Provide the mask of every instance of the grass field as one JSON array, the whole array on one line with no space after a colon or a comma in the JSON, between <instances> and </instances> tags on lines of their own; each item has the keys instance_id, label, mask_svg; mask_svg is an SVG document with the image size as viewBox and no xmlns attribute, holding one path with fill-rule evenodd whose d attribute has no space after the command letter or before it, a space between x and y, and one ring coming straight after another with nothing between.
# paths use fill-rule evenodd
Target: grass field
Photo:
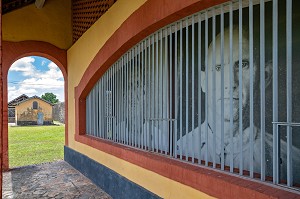
<instances>
[{"instance_id":1,"label":"grass field","mask_svg":"<svg viewBox=\"0 0 300 199\"><path fill-rule=\"evenodd\" d=\"M29 126L23 127L15 126L11 126L8 128L9 140L9 164L10 168L22 166L35 164L39 164L45 162L51 162L57 160L63 159L64 133L64 126L58 126L54 125L52 126Z\"/></svg>"}]
</instances>

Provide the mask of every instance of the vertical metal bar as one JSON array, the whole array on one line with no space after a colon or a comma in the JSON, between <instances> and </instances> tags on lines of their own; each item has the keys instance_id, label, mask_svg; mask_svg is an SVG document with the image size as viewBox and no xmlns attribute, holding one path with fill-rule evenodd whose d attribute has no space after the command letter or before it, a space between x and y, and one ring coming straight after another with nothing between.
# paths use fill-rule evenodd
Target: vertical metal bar
<instances>
[{"instance_id":1,"label":"vertical metal bar","mask_svg":"<svg viewBox=\"0 0 300 199\"><path fill-rule=\"evenodd\" d=\"M273 116L273 122L277 122L278 122L278 2L277 0L273 0L273 52L273 62L272 60L273 66ZM278 140L277 142L278 137L277 124L273 123L273 183L277 183L279 182L278 175L278 163L277 165L278 159L278 150L277 146Z\"/></svg>"},{"instance_id":2,"label":"vertical metal bar","mask_svg":"<svg viewBox=\"0 0 300 199\"><path fill-rule=\"evenodd\" d=\"M98 109L99 115L98 121L99 127L99 133L98 137L101 138L102 128L102 100L101 95L102 81L102 77L101 77L98 82L98 95L99 105Z\"/></svg>"},{"instance_id":3,"label":"vertical metal bar","mask_svg":"<svg viewBox=\"0 0 300 199\"><path fill-rule=\"evenodd\" d=\"M182 27L182 21L180 21L180 51L179 55L180 63L180 94L180 147L180 159L182 160L183 141L182 137L183 125L182 117L183 113L182 106L183 106L183 102L182 91L183 93L182 82L183 81L182 78L183 78L182 63L183 52L182 47L182 32L183 34Z\"/></svg>"},{"instance_id":4,"label":"vertical metal bar","mask_svg":"<svg viewBox=\"0 0 300 199\"><path fill-rule=\"evenodd\" d=\"M178 79L177 75L178 67L178 59L177 61L178 54L177 56L178 50L178 43L177 38L178 40L177 31L177 23L175 23L174 29L175 35L174 46L175 44L174 53L174 61L175 79L175 114L174 131L174 157L177 158L177 144L176 146L177 140L177 136L178 122L177 124L178 118L178 81L177 83ZM182 148L182 145L181 146Z\"/></svg>"},{"instance_id":5,"label":"vertical metal bar","mask_svg":"<svg viewBox=\"0 0 300 199\"><path fill-rule=\"evenodd\" d=\"M103 107L103 130L102 135L103 133L103 138L105 138L106 132L107 123L106 122L106 98L105 99L106 95L105 96L106 88L106 74L107 76L106 72L103 76L103 80L102 83L103 81L102 91L102 95L103 103L102 101Z\"/></svg>"},{"instance_id":6,"label":"vertical metal bar","mask_svg":"<svg viewBox=\"0 0 300 199\"><path fill-rule=\"evenodd\" d=\"M159 101L159 90L160 92L159 85L159 51L159 31L156 35L156 54L155 52L156 58L155 62L156 68L156 92L155 96L156 102L156 110L155 114L156 118L155 123L156 124L155 131L158 133L154 133L155 136L156 152L159 152L159 120L156 119L159 118L159 106L160 108Z\"/></svg>"},{"instance_id":7,"label":"vertical metal bar","mask_svg":"<svg viewBox=\"0 0 300 199\"><path fill-rule=\"evenodd\" d=\"M89 130L89 94L86 99L86 132L88 135L90 131Z\"/></svg>"},{"instance_id":8,"label":"vertical metal bar","mask_svg":"<svg viewBox=\"0 0 300 199\"><path fill-rule=\"evenodd\" d=\"M201 126L202 118L202 98L201 81L202 63L202 49L201 51L202 47L201 43L202 37L201 38L202 32L201 24L202 24L201 14L199 12L198 17L198 130L199 138L198 142L199 146L198 164L201 164L201 160L202 142L201 136L202 134L202 124Z\"/></svg>"},{"instance_id":9,"label":"vertical metal bar","mask_svg":"<svg viewBox=\"0 0 300 199\"><path fill-rule=\"evenodd\" d=\"M169 150L170 156L171 158L175 151L175 149L172 144L174 135L173 130L173 126L174 124L172 119L173 117L173 111L172 107L173 103L172 104L173 94L173 86L172 86L174 82L173 81L173 64L172 60L173 56L172 52L173 48L172 41L172 25L171 25L169 30L169 72L170 70L169 75L169 118L171 119L170 122L170 130L169 135L170 133L169 145L170 149Z\"/></svg>"},{"instance_id":10,"label":"vertical metal bar","mask_svg":"<svg viewBox=\"0 0 300 199\"><path fill-rule=\"evenodd\" d=\"M101 114L102 110L101 101L102 101L101 96L101 88L102 84L101 83L102 77L101 77L98 82L98 131L99 129L98 135L99 139L101 136L102 120L102 112Z\"/></svg>"},{"instance_id":11,"label":"vertical metal bar","mask_svg":"<svg viewBox=\"0 0 300 199\"><path fill-rule=\"evenodd\" d=\"M144 40L141 44L141 53L140 51L141 57L141 75L142 76L141 79L140 88L141 96L140 100L141 114L141 128L140 128L142 132L141 131L141 136L142 134L140 141L141 139L141 148L144 148L145 139L144 136L144 110L146 113L146 109L144 109L144 77L145 64L144 63Z\"/></svg>"},{"instance_id":12,"label":"vertical metal bar","mask_svg":"<svg viewBox=\"0 0 300 199\"><path fill-rule=\"evenodd\" d=\"M116 140L114 141L118 142L120 141L119 136L119 94L118 96L119 90L119 85L120 81L119 72L120 61L119 59L116 63L116 67L114 75L115 83L115 122Z\"/></svg>"},{"instance_id":13,"label":"vertical metal bar","mask_svg":"<svg viewBox=\"0 0 300 199\"><path fill-rule=\"evenodd\" d=\"M148 50L147 43L149 38L146 38L144 42L144 51L145 49L144 56L144 76L143 74L144 80L143 98L144 99L143 103L144 109L144 118L143 123L144 137L145 137L144 144L145 150L148 150L148 131L147 126L148 128L147 122L147 118L149 111L148 107L149 105L148 99L149 95L148 96L149 87L148 85L150 81L151 80L147 78L149 73L148 71L149 65L147 64L148 62L149 57L148 56Z\"/></svg>"},{"instance_id":14,"label":"vertical metal bar","mask_svg":"<svg viewBox=\"0 0 300 199\"><path fill-rule=\"evenodd\" d=\"M134 73L133 78L133 92L134 106L133 104L134 109L132 110L134 110L133 114L134 120L133 119L134 125L134 147L137 147L137 134L138 136L137 127L137 123L138 125L137 118L137 109L138 104L137 97L137 86L138 74L137 57L137 48L136 46L133 50L133 61L134 59L133 66L134 67L133 69Z\"/></svg>"},{"instance_id":15,"label":"vertical metal bar","mask_svg":"<svg viewBox=\"0 0 300 199\"><path fill-rule=\"evenodd\" d=\"M116 74L116 65L115 63L112 67L112 78L111 76L112 80L112 120L113 128L112 126L113 132L113 141L116 142L116 130L115 126L116 120L116 105L115 101L116 97L115 99L116 84L115 80Z\"/></svg>"},{"instance_id":16,"label":"vertical metal bar","mask_svg":"<svg viewBox=\"0 0 300 199\"><path fill-rule=\"evenodd\" d=\"M91 117L92 124L92 128L91 135L94 136L95 132L95 112L93 111L92 110L95 110L95 106L94 93L94 89L92 89L91 92L91 110L92 118Z\"/></svg>"},{"instance_id":17,"label":"vertical metal bar","mask_svg":"<svg viewBox=\"0 0 300 199\"><path fill-rule=\"evenodd\" d=\"M140 74L139 76L140 68L140 53L139 44L137 44L135 52L135 63L136 67L135 84L135 99L136 103L135 104L135 117L136 135L136 146L137 148L141 147L138 145L140 144L139 140L140 136L139 123L140 117L139 119L140 104L139 106L140 101L139 97L140 79Z\"/></svg>"},{"instance_id":18,"label":"vertical metal bar","mask_svg":"<svg viewBox=\"0 0 300 199\"><path fill-rule=\"evenodd\" d=\"M225 149L224 142L224 14L223 5L221 5L221 28L220 26L221 32L221 53L220 51L221 55L221 170L224 170L224 147Z\"/></svg>"},{"instance_id":19,"label":"vertical metal bar","mask_svg":"<svg viewBox=\"0 0 300 199\"><path fill-rule=\"evenodd\" d=\"M243 105L243 99L242 95L243 89L243 69L242 65L243 65L242 55L243 51L242 44L243 39L242 24L242 0L239 0L239 151L239 174L242 175L243 175L243 109L242 111Z\"/></svg>"},{"instance_id":20,"label":"vertical metal bar","mask_svg":"<svg viewBox=\"0 0 300 199\"><path fill-rule=\"evenodd\" d=\"M146 94L147 92L146 99L146 104L147 114L145 115L146 133L146 149L149 150L151 149L150 130L150 123L151 109L150 102L151 104L151 81L150 60L150 43L151 37L149 37L146 41L146 52L145 54L147 58L147 67L145 75L146 79Z\"/></svg>"},{"instance_id":21,"label":"vertical metal bar","mask_svg":"<svg viewBox=\"0 0 300 199\"><path fill-rule=\"evenodd\" d=\"M92 125L92 134L90 135L95 136L95 126L96 128L95 123L95 110L94 112L96 104L95 99L95 85L94 87L91 91L92 95L91 102L92 100L92 109L91 113L92 111L92 117L93 115L92 120L93 124Z\"/></svg>"},{"instance_id":22,"label":"vertical metal bar","mask_svg":"<svg viewBox=\"0 0 300 199\"><path fill-rule=\"evenodd\" d=\"M89 131L90 135L92 135L92 130L93 132L92 125L93 125L92 121L93 123L92 118L93 120L92 114L92 110L91 112L92 108L92 93L91 91L89 98L89 111L90 115L89 113L90 117L89 119L90 119L89 123L90 121L90 133Z\"/></svg>"},{"instance_id":23,"label":"vertical metal bar","mask_svg":"<svg viewBox=\"0 0 300 199\"><path fill-rule=\"evenodd\" d=\"M121 64L120 71L121 79L120 90L120 94L119 96L121 97L120 102L120 113L119 111L120 117L120 125L119 123L120 129L121 143L124 144L125 138L124 133L125 135L125 130L123 126L124 118L124 104L125 106L124 97L124 56L125 56L124 54L121 58Z\"/></svg>"},{"instance_id":24,"label":"vertical metal bar","mask_svg":"<svg viewBox=\"0 0 300 199\"><path fill-rule=\"evenodd\" d=\"M286 84L287 94L287 123L290 124L292 121L292 68L292 0L287 0L286 3L286 42L287 50L286 54L287 68ZM292 127L289 125L287 127L287 186L292 186L293 184L293 180L292 159Z\"/></svg>"},{"instance_id":25,"label":"vertical metal bar","mask_svg":"<svg viewBox=\"0 0 300 199\"><path fill-rule=\"evenodd\" d=\"M142 146L142 131L141 127L142 115L142 107L141 105L142 101L142 97L141 93L142 93L141 89L142 85L141 77L142 65L141 59L142 53L141 46L142 42L141 41L138 45L138 78L137 76L138 84L137 95L138 101L137 99L138 103L137 115L138 123L138 147L141 148Z\"/></svg>"},{"instance_id":26,"label":"vertical metal bar","mask_svg":"<svg viewBox=\"0 0 300 199\"><path fill-rule=\"evenodd\" d=\"M120 59L119 64L119 80L118 78L119 84L118 95L119 111L118 113L119 117L119 142L122 143L123 143L124 139L123 138L122 120L123 116L123 110L122 112L123 106L123 75L122 71L123 71L123 55Z\"/></svg>"},{"instance_id":27,"label":"vertical metal bar","mask_svg":"<svg viewBox=\"0 0 300 199\"><path fill-rule=\"evenodd\" d=\"M108 96L109 88L109 78L110 74L108 69L106 77L106 82L105 97L106 114L106 137L104 138L109 139L109 135L108 134L110 126L109 125L110 123L108 115L109 117L109 100Z\"/></svg>"},{"instance_id":28,"label":"vertical metal bar","mask_svg":"<svg viewBox=\"0 0 300 199\"><path fill-rule=\"evenodd\" d=\"M104 138L105 126L105 112L104 97L104 78L105 74L104 74L101 79L101 134L100 132L101 138Z\"/></svg>"},{"instance_id":29,"label":"vertical metal bar","mask_svg":"<svg viewBox=\"0 0 300 199\"><path fill-rule=\"evenodd\" d=\"M110 68L109 71L110 75L109 76L109 93L110 91L109 98L109 116L110 120L109 118L110 122L110 137L111 135L110 139L113 140L113 120L112 115L113 117L112 113L113 115L113 94L112 92L113 88L112 71L113 73L112 68Z\"/></svg>"},{"instance_id":30,"label":"vertical metal bar","mask_svg":"<svg viewBox=\"0 0 300 199\"><path fill-rule=\"evenodd\" d=\"M265 24L265 16L264 18L265 13L264 4L264 0L260 0L260 80L261 88L260 92L261 96L261 180L264 181L265 179Z\"/></svg>"},{"instance_id":31,"label":"vertical metal bar","mask_svg":"<svg viewBox=\"0 0 300 199\"><path fill-rule=\"evenodd\" d=\"M188 46L189 48L188 41L188 33L189 35L188 26L188 17L186 20L186 50L185 48L186 54L186 66L185 64L186 70L186 103L186 135L186 146L185 150L186 154L186 161L188 161L189 153L188 155L189 149L188 151L189 145L188 141L189 141L188 137L189 123L189 110L188 112L189 106L189 95L188 97L189 91L188 93L189 86L188 88L189 82L189 56L189 52Z\"/></svg>"},{"instance_id":32,"label":"vertical metal bar","mask_svg":"<svg viewBox=\"0 0 300 199\"><path fill-rule=\"evenodd\" d=\"M106 80L106 84L105 95L105 99L106 115L106 139L109 139L109 127L110 129L109 122L110 122L109 119L109 104L108 106L109 102L108 94L109 90L109 70L107 71Z\"/></svg>"},{"instance_id":33,"label":"vertical metal bar","mask_svg":"<svg viewBox=\"0 0 300 199\"><path fill-rule=\"evenodd\" d=\"M233 155L234 151L233 144L233 88L234 77L233 72L233 9L232 2L230 2L229 5L229 46L229 57L230 75L230 171L232 174L233 170Z\"/></svg>"},{"instance_id":34,"label":"vertical metal bar","mask_svg":"<svg viewBox=\"0 0 300 199\"><path fill-rule=\"evenodd\" d=\"M104 127L103 118L103 106L104 108L103 103L103 95L102 97L103 93L103 75L100 80L100 84L99 97L99 101L100 105L99 103L100 112L99 110L100 120L99 118L100 122L100 133L99 137L102 138L103 138L103 125Z\"/></svg>"},{"instance_id":35,"label":"vertical metal bar","mask_svg":"<svg viewBox=\"0 0 300 199\"><path fill-rule=\"evenodd\" d=\"M194 55L195 51L194 47L195 45L195 41L194 39L195 35L194 31L195 33L194 22L195 24L194 14L192 17L192 44L191 42L192 48L192 81L192 132L191 132L193 137L192 138L192 143L188 143L191 145L192 151L192 162L194 163L195 154L194 147L194 130L195 126L194 123L195 113L194 108L195 110L194 104L195 106L194 92L195 88L194 84L195 78L195 59Z\"/></svg>"},{"instance_id":36,"label":"vertical metal bar","mask_svg":"<svg viewBox=\"0 0 300 199\"><path fill-rule=\"evenodd\" d=\"M88 104L89 94L86 98L86 110L85 114L86 118L86 134L89 134L89 124L88 126L89 116L88 108L89 102Z\"/></svg>"},{"instance_id":37,"label":"vertical metal bar","mask_svg":"<svg viewBox=\"0 0 300 199\"><path fill-rule=\"evenodd\" d=\"M110 114L111 130L111 140L114 140L114 130L113 119L114 121L113 116L113 109L114 111L113 102L113 88L114 84L113 79L113 67L111 67L110 70L110 94L111 92L110 97Z\"/></svg>"},{"instance_id":38,"label":"vertical metal bar","mask_svg":"<svg viewBox=\"0 0 300 199\"><path fill-rule=\"evenodd\" d=\"M165 30L161 30L159 36L160 36L159 41L160 39L159 52L160 56L159 57L159 81L158 86L159 84L158 91L158 101L159 109L160 109L158 113L159 118L163 119L163 95L164 91L163 86L163 49L163 31ZM160 150L162 154L163 152L163 133L165 133L163 127L163 120L158 120L158 124L159 128L158 131L160 135L158 137L158 147ZM159 132L160 128L162 130ZM160 104L159 103L160 101Z\"/></svg>"},{"instance_id":39,"label":"vertical metal bar","mask_svg":"<svg viewBox=\"0 0 300 199\"><path fill-rule=\"evenodd\" d=\"M213 50L212 55L212 71L213 69L212 78L212 85L213 91L212 89L212 94L213 108L212 106L213 121L211 125L212 125L213 135L213 153L212 151L213 168L216 168L216 145L217 147L216 140L216 44L215 40L216 34L216 24L215 9L213 9L212 12L212 46Z\"/></svg>"},{"instance_id":40,"label":"vertical metal bar","mask_svg":"<svg viewBox=\"0 0 300 199\"><path fill-rule=\"evenodd\" d=\"M119 118L118 113L119 104L118 103L118 85L119 83L118 78L119 80L118 76L119 60L115 63L114 68L113 78L114 80L114 93L113 91L114 97L114 113L113 111L114 119L114 133L115 137L114 140L115 142L119 142L119 137L118 122Z\"/></svg>"},{"instance_id":41,"label":"vertical metal bar","mask_svg":"<svg viewBox=\"0 0 300 199\"><path fill-rule=\"evenodd\" d=\"M132 58L133 54L132 50L131 49L129 56L129 128L129 135L130 145L133 146L134 144L134 140L133 142L134 137L133 120L133 103L134 105L133 98L133 77L134 73L133 68L133 62L134 62Z\"/></svg>"},{"instance_id":42,"label":"vertical metal bar","mask_svg":"<svg viewBox=\"0 0 300 199\"><path fill-rule=\"evenodd\" d=\"M121 129L122 119L122 101L122 97L121 99L122 93L122 59L123 55L119 60L118 69L118 74L117 78L118 86L117 94L118 106L118 138L118 142L121 143L123 142Z\"/></svg>"},{"instance_id":43,"label":"vertical metal bar","mask_svg":"<svg viewBox=\"0 0 300 199\"><path fill-rule=\"evenodd\" d=\"M156 37L155 33L152 38L152 97L152 103L151 105L152 109L152 113L151 117L155 118L156 114L155 113L155 105L157 105L155 99L155 80L155 35ZM151 123L151 133L152 151L155 151L155 121L151 120L150 119Z\"/></svg>"},{"instance_id":44,"label":"vertical metal bar","mask_svg":"<svg viewBox=\"0 0 300 199\"><path fill-rule=\"evenodd\" d=\"M95 96L96 106L95 110L96 116L96 135L94 136L98 137L99 131L99 81L98 81L95 86L95 92L96 90Z\"/></svg>"},{"instance_id":45,"label":"vertical metal bar","mask_svg":"<svg viewBox=\"0 0 300 199\"><path fill-rule=\"evenodd\" d=\"M127 141L126 138L126 128L127 130L126 121L126 115L127 117L126 113L127 99L126 92L127 88L126 90L126 80L127 82L126 73L126 63L127 63L126 59L127 53L123 55L123 64L122 71L123 69L122 73L123 77L122 83L123 87L122 98L123 103L123 107L122 111L123 115L122 121L123 119L123 125L122 129L123 133L123 144L127 144L126 141Z\"/></svg>"},{"instance_id":46,"label":"vertical metal bar","mask_svg":"<svg viewBox=\"0 0 300 199\"><path fill-rule=\"evenodd\" d=\"M130 102L131 104L130 95L130 64L131 64L130 59L130 50L127 54L126 67L126 94L127 98L126 109L127 117L126 121L127 127L127 144L130 145L131 145L130 134L131 134L130 127Z\"/></svg>"},{"instance_id":47,"label":"vertical metal bar","mask_svg":"<svg viewBox=\"0 0 300 199\"><path fill-rule=\"evenodd\" d=\"M94 120L93 122L94 117L93 113L95 113L91 110L93 110L93 90L91 91L90 102L90 111L91 119L90 117L91 123L91 128L90 126L91 130L90 134L93 135L94 130L93 126L94 128Z\"/></svg>"},{"instance_id":48,"label":"vertical metal bar","mask_svg":"<svg viewBox=\"0 0 300 199\"><path fill-rule=\"evenodd\" d=\"M121 59L118 60L116 76L117 87L116 91L117 109L116 118L117 116L117 126L116 124L117 130L117 142L121 143L122 140L121 139L120 133L121 117L120 111L121 105L120 100L121 100L120 96L121 92L120 93L121 85L120 87L121 83Z\"/></svg>"},{"instance_id":49,"label":"vertical metal bar","mask_svg":"<svg viewBox=\"0 0 300 199\"><path fill-rule=\"evenodd\" d=\"M249 47L250 75L250 158L250 166L250 177L253 178L254 166L253 154L254 154L253 150L254 142L254 122L253 124L254 118L254 111L253 113L254 105L253 88L254 84L254 80L253 78L254 74L254 70L253 65L254 65L253 61L253 0L249 0Z\"/></svg>"},{"instance_id":50,"label":"vertical metal bar","mask_svg":"<svg viewBox=\"0 0 300 199\"><path fill-rule=\"evenodd\" d=\"M142 119L142 94L141 96L142 90L141 92L142 84L142 74L141 76L142 68L142 57L141 59L142 53L142 47L141 49L142 42L141 42L137 45L139 46L138 51L138 90L137 94L138 102L137 116L138 122L138 147L141 148L142 148L142 127L141 129L142 123L141 125Z\"/></svg>"},{"instance_id":51,"label":"vertical metal bar","mask_svg":"<svg viewBox=\"0 0 300 199\"><path fill-rule=\"evenodd\" d=\"M153 61L153 58L151 63L151 59L153 55L153 49L151 54L151 43L152 45L151 38L153 41L153 37L152 35L149 39L148 45L149 45L148 57L149 69L149 104L149 111L148 120L149 142L149 149L153 150L152 139L153 138L152 133L152 124L151 120L150 120L153 113L153 111L154 107L152 106L153 100L153 91L152 93L153 85L152 87L153 81L153 74L154 74L152 65Z\"/></svg>"},{"instance_id":52,"label":"vertical metal bar","mask_svg":"<svg viewBox=\"0 0 300 199\"><path fill-rule=\"evenodd\" d=\"M103 106L102 105L102 82L103 76L102 76L99 81L99 138L103 137L102 136L102 128L103 124L102 119L103 116L102 111Z\"/></svg>"},{"instance_id":53,"label":"vertical metal bar","mask_svg":"<svg viewBox=\"0 0 300 199\"><path fill-rule=\"evenodd\" d=\"M163 102L164 118L170 118L168 112L168 72L168 53L167 55L168 50L167 46L168 40L168 27L166 27L164 33L165 33L164 38L164 63L163 67L164 71L163 82L164 84L163 89L164 87L163 98ZM163 131L166 135L167 134L164 139L163 142L165 146L164 147L165 154L167 154L169 150L168 148L169 140L169 132L170 134L169 127L169 120L163 121L163 123L164 128Z\"/></svg>"},{"instance_id":54,"label":"vertical metal bar","mask_svg":"<svg viewBox=\"0 0 300 199\"><path fill-rule=\"evenodd\" d=\"M205 99L205 117L206 121L205 126L205 166L208 166L208 129L208 92L208 55L208 12L206 9L205 14L205 92L206 90Z\"/></svg>"},{"instance_id":55,"label":"vertical metal bar","mask_svg":"<svg viewBox=\"0 0 300 199\"><path fill-rule=\"evenodd\" d=\"M132 138L132 146L136 147L136 114L135 115L136 107L136 98L135 100L136 94L136 80L135 82L136 74L136 57L135 52L136 54L136 48L134 48L133 47L131 56L132 62L132 75L131 88L132 106L132 113L131 111L132 117L132 121L131 119L133 131Z\"/></svg>"}]
</instances>

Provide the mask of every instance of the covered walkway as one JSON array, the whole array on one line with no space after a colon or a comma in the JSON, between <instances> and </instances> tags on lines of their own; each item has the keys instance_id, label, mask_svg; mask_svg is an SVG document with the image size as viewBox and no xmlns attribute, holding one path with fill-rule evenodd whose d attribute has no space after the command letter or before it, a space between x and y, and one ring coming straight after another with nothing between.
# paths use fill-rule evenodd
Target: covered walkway
<instances>
[{"instance_id":1,"label":"covered walkway","mask_svg":"<svg viewBox=\"0 0 300 199\"><path fill-rule=\"evenodd\" d=\"M110 199L111 197L106 193L95 185L88 179L64 161L58 161L51 163L47 163L39 165L27 166L13 169L7 172L3 172L3 191L2 195L4 199L14 198L31 199L36 198L40 199L47 198L65 198L96 199Z\"/></svg>"}]
</instances>

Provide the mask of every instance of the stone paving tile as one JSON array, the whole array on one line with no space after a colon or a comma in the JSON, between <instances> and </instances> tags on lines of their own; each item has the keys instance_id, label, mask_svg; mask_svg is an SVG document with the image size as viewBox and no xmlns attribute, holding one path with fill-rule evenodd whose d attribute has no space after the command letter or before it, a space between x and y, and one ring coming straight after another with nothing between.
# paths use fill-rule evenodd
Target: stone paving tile
<instances>
[{"instance_id":1,"label":"stone paving tile","mask_svg":"<svg viewBox=\"0 0 300 199\"><path fill-rule=\"evenodd\" d=\"M112 199L109 195L95 185L88 179L72 167L67 163L63 161L59 161L51 163L47 163L39 165L25 166L26 167L15 168L7 172L3 172L3 190L2 194L4 199L9 199L13 198L18 199L48 199L46 198L60 199Z\"/></svg>"}]
</instances>

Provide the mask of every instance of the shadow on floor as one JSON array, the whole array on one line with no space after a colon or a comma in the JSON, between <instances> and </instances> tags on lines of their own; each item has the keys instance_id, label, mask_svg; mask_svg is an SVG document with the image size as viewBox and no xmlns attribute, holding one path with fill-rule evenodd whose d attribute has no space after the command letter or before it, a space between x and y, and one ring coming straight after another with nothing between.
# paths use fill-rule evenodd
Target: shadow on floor
<instances>
[{"instance_id":1,"label":"shadow on floor","mask_svg":"<svg viewBox=\"0 0 300 199\"><path fill-rule=\"evenodd\" d=\"M45 198L64 198L96 199L110 199L111 197L76 170L67 163L63 161L58 161L56 162L15 168L3 173L3 198L7 199L11 198L30 199L36 198L40 199Z\"/></svg>"}]
</instances>

